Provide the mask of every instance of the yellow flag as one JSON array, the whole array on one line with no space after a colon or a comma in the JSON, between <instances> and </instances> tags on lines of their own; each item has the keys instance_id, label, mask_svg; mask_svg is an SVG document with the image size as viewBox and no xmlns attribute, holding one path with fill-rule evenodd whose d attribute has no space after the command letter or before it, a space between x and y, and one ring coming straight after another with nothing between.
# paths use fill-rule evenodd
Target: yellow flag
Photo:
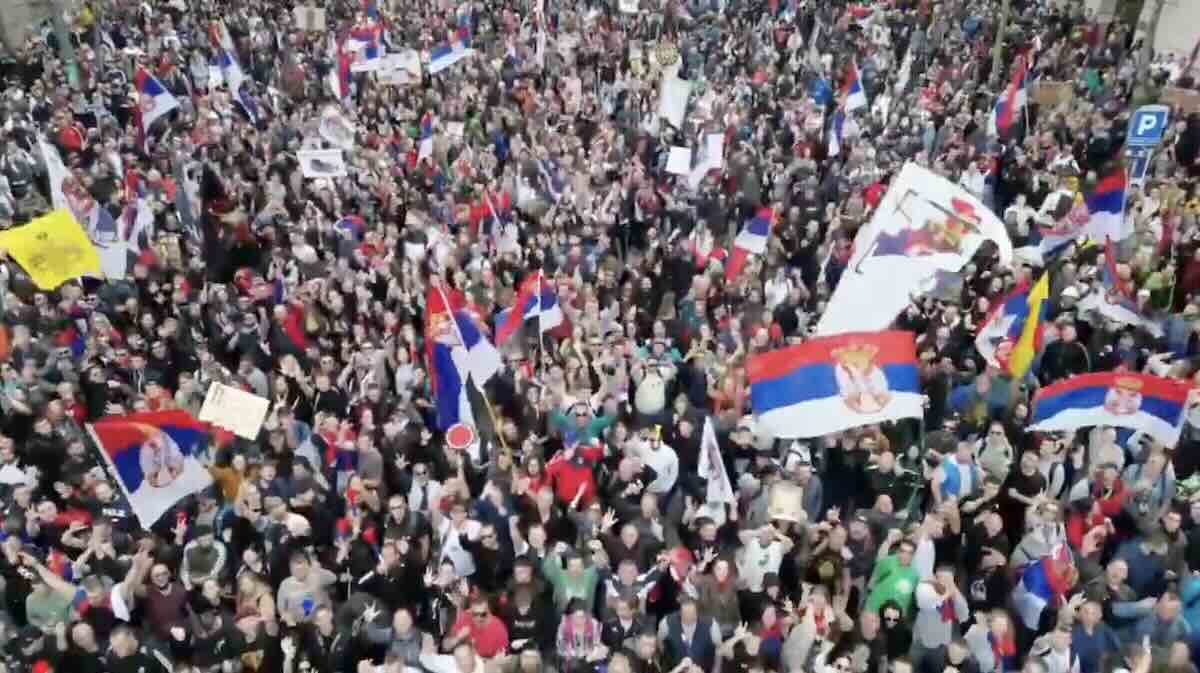
<instances>
[{"instance_id":1,"label":"yellow flag","mask_svg":"<svg viewBox=\"0 0 1200 673\"><path fill-rule=\"evenodd\" d=\"M1042 306L1049 296L1049 272L1045 272L1041 278L1030 290L1028 297L1028 313L1025 318L1019 339L1013 348L1009 361L1009 372L1016 379L1020 379L1025 376L1041 348L1041 328Z\"/></svg>"},{"instance_id":2,"label":"yellow flag","mask_svg":"<svg viewBox=\"0 0 1200 673\"><path fill-rule=\"evenodd\" d=\"M68 210L59 209L26 225L5 231L0 233L0 248L6 251L30 276L36 286L43 290L53 290L65 282L85 274L99 275L101 271L99 255L84 231Z\"/></svg>"}]
</instances>

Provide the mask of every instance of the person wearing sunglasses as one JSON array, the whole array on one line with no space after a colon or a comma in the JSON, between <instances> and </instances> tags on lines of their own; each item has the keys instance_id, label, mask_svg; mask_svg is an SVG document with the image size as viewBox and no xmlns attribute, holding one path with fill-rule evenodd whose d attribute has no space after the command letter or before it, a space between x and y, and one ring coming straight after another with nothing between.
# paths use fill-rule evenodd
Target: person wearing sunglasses
<instances>
[{"instance_id":1,"label":"person wearing sunglasses","mask_svg":"<svg viewBox=\"0 0 1200 673\"><path fill-rule=\"evenodd\" d=\"M508 629L500 618L492 614L487 598L481 594L471 599L467 610L461 612L443 642L443 650L454 651L461 643L470 643L481 658L488 660L505 653L509 645Z\"/></svg>"},{"instance_id":2,"label":"person wearing sunglasses","mask_svg":"<svg viewBox=\"0 0 1200 673\"><path fill-rule=\"evenodd\" d=\"M894 601L887 601L880 609L881 633L884 639L886 657L890 660L894 660L898 657L907 656L912 644L912 631L904 616L903 611L899 604Z\"/></svg>"}]
</instances>

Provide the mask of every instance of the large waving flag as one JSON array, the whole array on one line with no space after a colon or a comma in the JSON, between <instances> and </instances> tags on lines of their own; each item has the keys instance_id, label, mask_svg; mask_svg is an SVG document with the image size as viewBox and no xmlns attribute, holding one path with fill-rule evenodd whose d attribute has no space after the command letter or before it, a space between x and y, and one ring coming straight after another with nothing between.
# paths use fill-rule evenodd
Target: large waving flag
<instances>
[{"instance_id":1,"label":"large waving flag","mask_svg":"<svg viewBox=\"0 0 1200 673\"><path fill-rule=\"evenodd\" d=\"M437 426L444 430L457 423L475 424L467 386L472 380L479 389L501 368L501 359L498 351L488 340L481 324L468 308L461 292L434 286L428 291L426 309L426 352L430 367L430 376L436 398Z\"/></svg>"},{"instance_id":2,"label":"large waving flag","mask_svg":"<svg viewBox=\"0 0 1200 673\"><path fill-rule=\"evenodd\" d=\"M1026 58L1022 56L1018 60L1010 81L1004 92L1003 91L994 106L989 119L989 134L993 137L1005 137L1012 129L1027 104L1027 83L1028 71Z\"/></svg>"},{"instance_id":3,"label":"large waving flag","mask_svg":"<svg viewBox=\"0 0 1200 673\"><path fill-rule=\"evenodd\" d=\"M1049 553L1028 563L1018 570L1019 579L1012 593L1013 606L1026 627L1037 631L1043 611L1048 607L1061 607L1071 586L1069 576L1073 564L1070 551L1066 544L1060 543Z\"/></svg>"},{"instance_id":4,"label":"large waving flag","mask_svg":"<svg viewBox=\"0 0 1200 673\"><path fill-rule=\"evenodd\" d=\"M817 334L828 335L849 332L870 332L888 328L896 317L939 271L957 273L973 257L984 241L990 240L996 245L1000 266L1011 264L1013 249L1003 222L985 205L961 187L911 162L902 168L870 220L858 233L849 262L817 327Z\"/></svg>"},{"instance_id":5,"label":"large waving flag","mask_svg":"<svg viewBox=\"0 0 1200 673\"><path fill-rule=\"evenodd\" d=\"M471 44L471 19L469 14L459 14L456 30L450 35L446 41L430 51L429 74L435 74L455 64L472 53Z\"/></svg>"},{"instance_id":6,"label":"large waving flag","mask_svg":"<svg viewBox=\"0 0 1200 673\"><path fill-rule=\"evenodd\" d=\"M764 207L759 209L744 225L741 231L736 238L726 268L726 278L730 281L737 279L751 254L761 255L765 254L769 235L775 219L774 209Z\"/></svg>"},{"instance_id":7,"label":"large waving flag","mask_svg":"<svg viewBox=\"0 0 1200 673\"><path fill-rule=\"evenodd\" d=\"M356 72L365 72L378 70L382 65L385 54L385 48L382 41L382 28L377 22L353 27L346 43L346 48L352 55L351 71Z\"/></svg>"},{"instance_id":8,"label":"large waving flag","mask_svg":"<svg viewBox=\"0 0 1200 673\"><path fill-rule=\"evenodd\" d=\"M1107 174L1098 181L1095 187L1085 200L1090 217L1085 229L1089 236L1098 241L1108 238L1119 241L1131 234L1133 229L1126 231L1124 224L1124 209L1127 178L1124 166L1118 161L1112 166Z\"/></svg>"},{"instance_id":9,"label":"large waving flag","mask_svg":"<svg viewBox=\"0 0 1200 673\"><path fill-rule=\"evenodd\" d=\"M519 289L515 305L505 320L497 325L496 342L503 345L521 326L527 320L538 319L539 333L544 334L564 323L564 316L556 293L551 285L545 281L543 273L539 271L524 279Z\"/></svg>"},{"instance_id":10,"label":"large waving flag","mask_svg":"<svg viewBox=\"0 0 1200 673\"><path fill-rule=\"evenodd\" d=\"M68 281L85 275L102 273L99 255L87 235L71 213L65 209L58 209L23 226L0 232L0 247L23 268L37 287L43 290L53 290Z\"/></svg>"},{"instance_id":11,"label":"large waving flag","mask_svg":"<svg viewBox=\"0 0 1200 673\"><path fill-rule=\"evenodd\" d=\"M868 106L868 101L856 63L852 60L849 65L845 81L842 87L843 105L845 111L850 112Z\"/></svg>"},{"instance_id":12,"label":"large waving flag","mask_svg":"<svg viewBox=\"0 0 1200 673\"><path fill-rule=\"evenodd\" d=\"M991 365L1006 371L1018 378L1025 376L1042 345L1042 338L1045 303L1049 293L1049 274L1045 274L1036 284L1024 283L1010 292L992 312L976 338L976 348Z\"/></svg>"},{"instance_id":13,"label":"large waving flag","mask_svg":"<svg viewBox=\"0 0 1200 673\"><path fill-rule=\"evenodd\" d=\"M179 107L179 102L156 78L143 68L139 68L135 74L135 83L139 98L139 103L135 116L138 125L139 143L145 152L148 138L148 130L156 121L175 109Z\"/></svg>"},{"instance_id":14,"label":"large waving flag","mask_svg":"<svg viewBox=\"0 0 1200 673\"><path fill-rule=\"evenodd\" d=\"M1151 436L1168 447L1174 446L1179 438L1189 395L1190 385L1185 381L1136 373L1111 371L1076 375L1039 390L1034 400L1033 422L1029 429L1039 431L1071 431L1090 426L1109 426L1139 430Z\"/></svg>"},{"instance_id":15,"label":"large waving flag","mask_svg":"<svg viewBox=\"0 0 1200 673\"><path fill-rule=\"evenodd\" d=\"M879 422L917 417L923 415L914 334L902 330L873 333L846 334L814 339L799 345L750 357L747 367L752 408L762 426L779 438L813 437Z\"/></svg>"},{"instance_id":16,"label":"large waving flag","mask_svg":"<svg viewBox=\"0 0 1200 673\"><path fill-rule=\"evenodd\" d=\"M247 78L236 59L234 44L223 21L217 21L210 24L209 32L210 42L216 53L216 64L220 69L223 79L229 90L231 96L238 104L253 123L257 123L257 108L245 88Z\"/></svg>"},{"instance_id":17,"label":"large waving flag","mask_svg":"<svg viewBox=\"0 0 1200 673\"><path fill-rule=\"evenodd\" d=\"M134 513L143 527L148 529L165 513L181 499L204 489L213 483L209 473L197 458L207 440L206 426L181 409L128 415L102 419L88 427L104 458L113 469Z\"/></svg>"},{"instance_id":18,"label":"large waving flag","mask_svg":"<svg viewBox=\"0 0 1200 673\"><path fill-rule=\"evenodd\" d=\"M723 503L737 503L736 496L723 460L711 417L706 417L701 440L701 448L698 467L698 475L707 481L706 503L710 504Z\"/></svg>"},{"instance_id":19,"label":"large waving flag","mask_svg":"<svg viewBox=\"0 0 1200 673\"><path fill-rule=\"evenodd\" d=\"M1154 336L1162 336L1163 328L1156 322L1145 317L1138 306L1135 290L1129 282L1119 276L1112 239L1108 239L1105 245L1104 264L1101 269L1101 283L1099 289L1090 293L1080 301L1079 308L1083 311L1095 311L1104 317L1120 323L1144 329Z\"/></svg>"}]
</instances>

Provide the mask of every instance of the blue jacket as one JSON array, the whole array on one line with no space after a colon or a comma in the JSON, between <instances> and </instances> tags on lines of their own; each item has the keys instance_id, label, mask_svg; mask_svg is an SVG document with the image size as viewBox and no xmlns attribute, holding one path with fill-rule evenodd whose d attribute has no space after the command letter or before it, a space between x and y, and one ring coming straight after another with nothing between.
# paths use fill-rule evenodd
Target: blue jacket
<instances>
[{"instance_id":1,"label":"blue jacket","mask_svg":"<svg viewBox=\"0 0 1200 673\"><path fill-rule=\"evenodd\" d=\"M1164 581L1165 567L1161 556L1148 554L1143 551L1140 539L1132 539L1125 542L1119 547L1115 557L1126 561L1129 572L1127 582L1139 598L1157 595L1164 589Z\"/></svg>"},{"instance_id":2,"label":"blue jacket","mask_svg":"<svg viewBox=\"0 0 1200 673\"><path fill-rule=\"evenodd\" d=\"M1183 618L1187 621L1193 632L1200 632L1200 577L1189 575L1182 580L1180 587L1180 597L1183 604Z\"/></svg>"}]
</instances>

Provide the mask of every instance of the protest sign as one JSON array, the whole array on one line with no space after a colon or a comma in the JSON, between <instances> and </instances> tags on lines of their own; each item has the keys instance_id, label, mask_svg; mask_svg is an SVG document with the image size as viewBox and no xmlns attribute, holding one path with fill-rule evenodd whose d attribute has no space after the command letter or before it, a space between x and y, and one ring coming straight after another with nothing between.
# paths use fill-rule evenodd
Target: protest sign
<instances>
[{"instance_id":1,"label":"protest sign","mask_svg":"<svg viewBox=\"0 0 1200 673\"><path fill-rule=\"evenodd\" d=\"M211 423L229 431L240 437L250 440L256 439L269 410L270 400L218 382L213 382L209 389L199 414L199 420Z\"/></svg>"},{"instance_id":2,"label":"protest sign","mask_svg":"<svg viewBox=\"0 0 1200 673\"><path fill-rule=\"evenodd\" d=\"M691 171L692 149L685 147L671 147L666 167L666 172L677 175L686 175Z\"/></svg>"},{"instance_id":3,"label":"protest sign","mask_svg":"<svg viewBox=\"0 0 1200 673\"><path fill-rule=\"evenodd\" d=\"M322 32L326 30L326 9L309 6L298 6L293 9L293 13L295 21L296 27L301 30L317 32Z\"/></svg>"},{"instance_id":4,"label":"protest sign","mask_svg":"<svg viewBox=\"0 0 1200 673\"><path fill-rule=\"evenodd\" d=\"M354 125L333 107L328 107L323 111L318 128L321 137L332 145L345 150L353 149L356 131Z\"/></svg>"},{"instance_id":5,"label":"protest sign","mask_svg":"<svg viewBox=\"0 0 1200 673\"><path fill-rule=\"evenodd\" d=\"M1164 104L1179 108L1183 114L1187 114L1200 111L1200 92L1176 87L1166 87L1161 95L1161 99Z\"/></svg>"},{"instance_id":6,"label":"protest sign","mask_svg":"<svg viewBox=\"0 0 1200 673\"><path fill-rule=\"evenodd\" d=\"M297 157L301 165L302 174L308 179L339 177L348 175L341 149L336 150L304 150L297 153Z\"/></svg>"},{"instance_id":7,"label":"protest sign","mask_svg":"<svg viewBox=\"0 0 1200 673\"><path fill-rule=\"evenodd\" d=\"M1040 105L1050 107L1054 107L1072 101L1074 93L1072 83L1062 81L1038 81L1033 88L1033 101Z\"/></svg>"},{"instance_id":8,"label":"protest sign","mask_svg":"<svg viewBox=\"0 0 1200 673\"><path fill-rule=\"evenodd\" d=\"M691 83L686 80L682 80L670 74L665 73L661 83L658 117L666 119L676 128L682 128L691 87Z\"/></svg>"}]
</instances>

